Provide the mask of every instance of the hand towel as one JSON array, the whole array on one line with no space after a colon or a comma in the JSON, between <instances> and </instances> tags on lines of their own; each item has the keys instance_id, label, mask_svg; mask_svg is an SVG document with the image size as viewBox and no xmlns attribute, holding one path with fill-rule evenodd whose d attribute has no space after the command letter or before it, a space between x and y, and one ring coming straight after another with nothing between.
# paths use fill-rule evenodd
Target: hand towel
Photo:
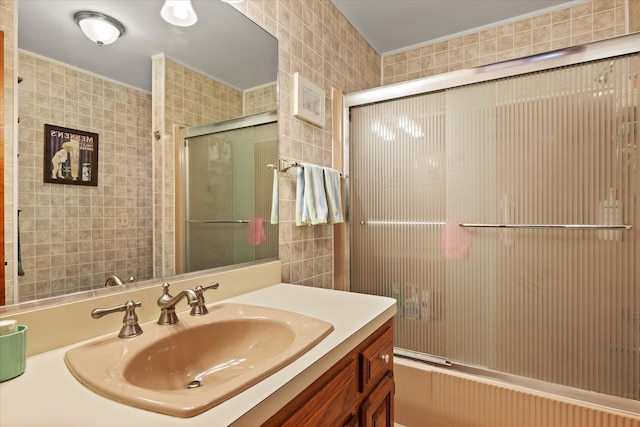
<instances>
[{"instance_id":1,"label":"hand towel","mask_svg":"<svg viewBox=\"0 0 640 427\"><path fill-rule=\"evenodd\" d=\"M278 199L279 195L278 182L278 169L274 167L273 174L273 180L272 201L270 223L273 224L278 224L279 220L279 204Z\"/></svg>"},{"instance_id":2,"label":"hand towel","mask_svg":"<svg viewBox=\"0 0 640 427\"><path fill-rule=\"evenodd\" d=\"M328 211L323 176L323 172L321 167L313 164L306 163L301 165L297 172L296 203L296 226L326 224Z\"/></svg>"},{"instance_id":3,"label":"hand towel","mask_svg":"<svg viewBox=\"0 0 640 427\"><path fill-rule=\"evenodd\" d=\"M325 190L327 198L328 212L328 224L344 223L344 218L342 213L341 196L341 191L340 172L331 168L325 167L323 169Z\"/></svg>"},{"instance_id":4,"label":"hand towel","mask_svg":"<svg viewBox=\"0 0 640 427\"><path fill-rule=\"evenodd\" d=\"M449 258L462 258L467 257L472 240L472 235L470 231L458 225L460 221L458 220L447 220L445 223L441 243L441 247L444 251L444 255Z\"/></svg>"},{"instance_id":5,"label":"hand towel","mask_svg":"<svg viewBox=\"0 0 640 427\"><path fill-rule=\"evenodd\" d=\"M255 218L248 221L246 232L246 240L249 245L256 246L260 244L266 237L263 226L263 222L262 218Z\"/></svg>"}]
</instances>

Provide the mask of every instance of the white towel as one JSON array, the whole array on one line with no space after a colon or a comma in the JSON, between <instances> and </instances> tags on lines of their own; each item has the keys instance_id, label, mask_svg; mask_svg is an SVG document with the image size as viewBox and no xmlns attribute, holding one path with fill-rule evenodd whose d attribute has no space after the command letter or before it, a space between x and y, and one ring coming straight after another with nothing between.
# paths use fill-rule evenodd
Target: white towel
<instances>
[{"instance_id":1,"label":"white towel","mask_svg":"<svg viewBox=\"0 0 640 427\"><path fill-rule=\"evenodd\" d=\"M323 168L324 176L324 182L328 208L328 224L344 223L344 219L342 211L341 198L340 171L326 167Z\"/></svg>"},{"instance_id":2,"label":"white towel","mask_svg":"<svg viewBox=\"0 0 640 427\"><path fill-rule=\"evenodd\" d=\"M278 184L278 169L274 167L273 174L273 180L272 201L270 223L273 224L278 224L279 220L279 204L278 199L279 195Z\"/></svg>"},{"instance_id":3,"label":"white towel","mask_svg":"<svg viewBox=\"0 0 640 427\"><path fill-rule=\"evenodd\" d=\"M326 224L328 212L322 168L316 165L306 163L301 165L297 172L296 207L296 226Z\"/></svg>"}]
</instances>

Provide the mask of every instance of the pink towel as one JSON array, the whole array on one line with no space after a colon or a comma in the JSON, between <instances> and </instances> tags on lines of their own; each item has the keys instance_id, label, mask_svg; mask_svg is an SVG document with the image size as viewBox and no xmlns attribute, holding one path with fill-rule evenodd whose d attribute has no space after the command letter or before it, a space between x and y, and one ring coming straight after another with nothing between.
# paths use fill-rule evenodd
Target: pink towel
<instances>
[{"instance_id":1,"label":"pink towel","mask_svg":"<svg viewBox=\"0 0 640 427\"><path fill-rule=\"evenodd\" d=\"M449 258L465 258L468 254L472 239L472 235L470 231L458 225L460 221L458 220L446 220L441 242L441 247L444 251L444 255Z\"/></svg>"},{"instance_id":2,"label":"pink towel","mask_svg":"<svg viewBox=\"0 0 640 427\"><path fill-rule=\"evenodd\" d=\"M246 237L248 245L256 246L260 244L266 237L263 226L263 222L262 218L255 218L250 220L249 220L246 231Z\"/></svg>"}]
</instances>

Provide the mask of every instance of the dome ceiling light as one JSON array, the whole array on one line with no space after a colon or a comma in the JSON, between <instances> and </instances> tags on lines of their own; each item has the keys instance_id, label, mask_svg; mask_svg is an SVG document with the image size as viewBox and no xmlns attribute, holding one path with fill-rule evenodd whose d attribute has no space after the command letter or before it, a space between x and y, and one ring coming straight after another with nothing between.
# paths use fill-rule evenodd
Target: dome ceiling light
<instances>
[{"instance_id":1,"label":"dome ceiling light","mask_svg":"<svg viewBox=\"0 0 640 427\"><path fill-rule=\"evenodd\" d=\"M91 40L101 46L111 44L117 40L121 36L125 33L125 28L119 21L107 15L98 12L86 11L81 11L74 14L74 20L80 27L85 35Z\"/></svg>"}]
</instances>

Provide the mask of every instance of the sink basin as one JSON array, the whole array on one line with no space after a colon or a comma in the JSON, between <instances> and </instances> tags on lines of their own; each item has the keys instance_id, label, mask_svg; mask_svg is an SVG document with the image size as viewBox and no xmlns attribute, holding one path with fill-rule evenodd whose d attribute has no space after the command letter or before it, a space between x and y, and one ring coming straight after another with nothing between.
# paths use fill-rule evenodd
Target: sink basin
<instances>
[{"instance_id":1,"label":"sink basin","mask_svg":"<svg viewBox=\"0 0 640 427\"><path fill-rule=\"evenodd\" d=\"M67 351L64 359L72 374L83 384L92 390L111 399L136 407L179 417L189 417L199 414L250 387L291 362L315 345L334 329L330 323L292 312L265 307L237 304L218 304L210 307L208 316L195 317L182 313L178 324L163 326L152 323L142 325L144 333L134 338L123 339L113 336L92 341Z\"/></svg>"}]
</instances>

